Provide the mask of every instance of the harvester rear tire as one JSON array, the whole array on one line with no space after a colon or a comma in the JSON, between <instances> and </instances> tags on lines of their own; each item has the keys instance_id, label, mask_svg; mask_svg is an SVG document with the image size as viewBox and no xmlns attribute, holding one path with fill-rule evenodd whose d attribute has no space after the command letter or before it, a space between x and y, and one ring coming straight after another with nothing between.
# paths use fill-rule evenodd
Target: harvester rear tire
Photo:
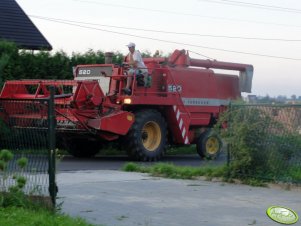
<instances>
[{"instance_id":1,"label":"harvester rear tire","mask_svg":"<svg viewBox=\"0 0 301 226\"><path fill-rule=\"evenodd\" d=\"M165 119L162 116L158 111L151 109L139 111L135 113L135 121L131 128L126 137L127 143L128 144L126 148L128 156L134 160L143 161L156 161L162 158L165 152L167 140L167 132Z\"/></svg>"},{"instance_id":2,"label":"harvester rear tire","mask_svg":"<svg viewBox=\"0 0 301 226\"><path fill-rule=\"evenodd\" d=\"M77 158L88 158L93 157L100 151L101 147L100 143L96 141L77 139L70 139L65 146L68 152L68 153Z\"/></svg>"},{"instance_id":3,"label":"harvester rear tire","mask_svg":"<svg viewBox=\"0 0 301 226\"><path fill-rule=\"evenodd\" d=\"M220 137L217 133L210 129L209 130L200 135L199 139L198 137L197 146L196 144L197 151L201 158L210 159L216 159L219 155L222 150L223 143Z\"/></svg>"}]
</instances>

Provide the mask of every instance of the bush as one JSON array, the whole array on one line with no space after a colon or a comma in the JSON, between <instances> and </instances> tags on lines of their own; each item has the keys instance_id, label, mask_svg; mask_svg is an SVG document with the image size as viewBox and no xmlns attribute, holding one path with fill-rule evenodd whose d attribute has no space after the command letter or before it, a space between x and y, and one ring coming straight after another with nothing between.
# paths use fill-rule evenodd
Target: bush
<instances>
[{"instance_id":1,"label":"bush","mask_svg":"<svg viewBox=\"0 0 301 226\"><path fill-rule=\"evenodd\" d=\"M238 105L233 107L221 117L219 123L227 121L229 127L224 131L221 134L229 145L231 159L229 173L231 177L239 178L250 177L272 180L282 180L289 177L290 167L298 162L293 159L301 159L300 156L301 140L300 135L295 132L294 130L287 128L285 121L280 121L272 115L270 109L274 107L269 108L258 106Z\"/></svg>"},{"instance_id":2,"label":"bush","mask_svg":"<svg viewBox=\"0 0 301 226\"><path fill-rule=\"evenodd\" d=\"M0 185L1 189L0 192L0 207L16 206L19 207L27 207L31 205L29 200L26 196L22 191L26 184L27 180L24 176L20 175L14 175L10 179L9 173L7 167L10 161L13 160L14 156L12 152L8 150L4 149L0 151L0 169L2 176L1 174L2 179ZM28 163L28 159L23 157L22 157L17 160L17 165L21 170L21 171L26 167ZM8 187L6 187L8 183L6 183L6 181L12 179L15 181L15 184Z\"/></svg>"}]
</instances>

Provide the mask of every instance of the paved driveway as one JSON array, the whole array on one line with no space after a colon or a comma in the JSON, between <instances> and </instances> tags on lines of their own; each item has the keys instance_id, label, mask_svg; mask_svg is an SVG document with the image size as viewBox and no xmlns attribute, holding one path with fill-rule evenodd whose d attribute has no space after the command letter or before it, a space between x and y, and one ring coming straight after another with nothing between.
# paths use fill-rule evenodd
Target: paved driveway
<instances>
[{"instance_id":1,"label":"paved driveway","mask_svg":"<svg viewBox=\"0 0 301 226\"><path fill-rule=\"evenodd\" d=\"M108 226L194 226L202 225L209 226L245 226L252 225L275 226L280 225L268 218L265 212L267 208L273 205L279 205L289 207L301 214L301 191L288 191L280 189L276 189L253 187L242 185L226 184L228 183L188 180L179 180L156 178L151 177L146 174L124 172L108 170L92 170L90 171L77 171L63 172L58 174L59 197L61 197L58 202L63 202L62 208L64 212L74 216L80 216L95 224L102 224ZM295 225L301 225L300 221Z\"/></svg>"}]
</instances>

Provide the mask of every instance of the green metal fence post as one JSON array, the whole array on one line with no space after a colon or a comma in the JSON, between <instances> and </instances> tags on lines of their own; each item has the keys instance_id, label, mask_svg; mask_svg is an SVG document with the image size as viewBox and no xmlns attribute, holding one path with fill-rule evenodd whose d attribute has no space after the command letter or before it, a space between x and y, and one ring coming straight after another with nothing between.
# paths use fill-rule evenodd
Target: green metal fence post
<instances>
[{"instance_id":1,"label":"green metal fence post","mask_svg":"<svg viewBox=\"0 0 301 226\"><path fill-rule=\"evenodd\" d=\"M55 90L53 86L51 87L50 88L50 97L48 100L48 129L49 149L49 191L51 198L53 206L57 205L56 204L56 200L57 188L55 180L56 167L56 163L55 142L55 130L56 122L54 108L54 94Z\"/></svg>"}]
</instances>

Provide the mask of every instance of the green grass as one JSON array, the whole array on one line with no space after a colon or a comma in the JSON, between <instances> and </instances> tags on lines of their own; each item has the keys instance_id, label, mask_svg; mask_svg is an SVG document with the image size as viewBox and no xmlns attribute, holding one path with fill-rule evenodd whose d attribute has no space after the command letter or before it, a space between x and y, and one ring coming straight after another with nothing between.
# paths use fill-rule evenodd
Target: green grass
<instances>
[{"instance_id":1,"label":"green grass","mask_svg":"<svg viewBox=\"0 0 301 226\"><path fill-rule=\"evenodd\" d=\"M301 183L301 165L300 167L294 166L295 167L291 167L288 171L288 175L291 177L292 181L296 181L300 183Z\"/></svg>"},{"instance_id":2,"label":"green grass","mask_svg":"<svg viewBox=\"0 0 301 226\"><path fill-rule=\"evenodd\" d=\"M248 176L240 177L229 177L230 173L231 175L230 169L226 166L208 166L198 167L180 166L176 166L172 164L162 163L157 163L151 166L147 166L140 164L130 162L124 165L122 169L128 172L135 172L148 173L153 176L176 179L196 179L199 177L206 177L207 180L211 180L213 178L220 178L224 181L231 182L236 182L232 179L237 179L237 182L245 184L252 186L260 186L262 187L267 185L266 182L274 182L265 178L257 177L246 177ZM297 168L292 168L287 174L289 178L295 181L301 181L301 169Z\"/></svg>"},{"instance_id":3,"label":"green grass","mask_svg":"<svg viewBox=\"0 0 301 226\"><path fill-rule=\"evenodd\" d=\"M88 223L84 220L80 218L72 218L66 215L53 213L44 209L36 210L14 207L10 207L6 208L0 208L0 225L11 226L55 226L94 226Z\"/></svg>"},{"instance_id":4,"label":"green grass","mask_svg":"<svg viewBox=\"0 0 301 226\"><path fill-rule=\"evenodd\" d=\"M128 163L123 166L123 170L129 172L137 172L148 173L153 176L157 176L169 178L180 179L194 179L201 176L204 176L210 179L211 178L216 177L220 177L222 178L226 176L227 170L226 166L212 166L198 167L180 166L176 166L172 164L162 163L158 163L151 166L145 166L140 164L132 163Z\"/></svg>"}]
</instances>

